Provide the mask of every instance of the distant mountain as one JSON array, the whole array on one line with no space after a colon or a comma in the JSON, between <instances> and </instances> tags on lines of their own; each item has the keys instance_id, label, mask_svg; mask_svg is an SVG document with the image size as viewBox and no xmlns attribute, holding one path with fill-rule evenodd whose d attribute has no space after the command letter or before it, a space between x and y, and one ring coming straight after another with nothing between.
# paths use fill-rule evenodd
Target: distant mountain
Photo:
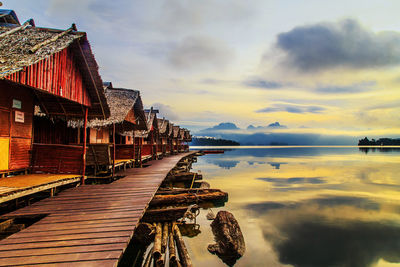
<instances>
[{"instance_id":1,"label":"distant mountain","mask_svg":"<svg viewBox=\"0 0 400 267\"><path fill-rule=\"evenodd\" d=\"M272 123L267 126L258 126L250 125L245 129L252 131L256 130L273 129L285 129L288 127L284 125L282 125L278 122L274 122L276 123Z\"/></svg>"},{"instance_id":2,"label":"distant mountain","mask_svg":"<svg viewBox=\"0 0 400 267\"><path fill-rule=\"evenodd\" d=\"M274 122L276 123L272 123L267 126L269 128L287 128L287 126L283 125L282 125L278 122Z\"/></svg>"},{"instance_id":3,"label":"distant mountain","mask_svg":"<svg viewBox=\"0 0 400 267\"><path fill-rule=\"evenodd\" d=\"M216 131L223 130L237 130L241 129L237 127L234 123L229 122L225 122L214 126L213 127L202 130L203 131L213 131L218 130Z\"/></svg>"}]
</instances>

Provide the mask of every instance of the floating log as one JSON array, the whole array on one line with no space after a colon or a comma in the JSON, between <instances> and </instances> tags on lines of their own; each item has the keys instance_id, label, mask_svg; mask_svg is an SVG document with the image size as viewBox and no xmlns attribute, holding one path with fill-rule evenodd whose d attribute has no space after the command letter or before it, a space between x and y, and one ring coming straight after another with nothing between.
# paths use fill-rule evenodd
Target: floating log
<instances>
[{"instance_id":1,"label":"floating log","mask_svg":"<svg viewBox=\"0 0 400 267\"><path fill-rule=\"evenodd\" d=\"M173 223L173 227L174 237L179 256L183 266L187 267L191 267L193 266L190 258L185 244L182 238L178 225L175 223Z\"/></svg>"},{"instance_id":2,"label":"floating log","mask_svg":"<svg viewBox=\"0 0 400 267\"><path fill-rule=\"evenodd\" d=\"M163 195L175 195L187 193L197 194L201 194L217 192L221 192L221 190L219 189L210 189L206 188L200 189L179 188L161 188L156 192L156 196Z\"/></svg>"},{"instance_id":3,"label":"floating log","mask_svg":"<svg viewBox=\"0 0 400 267\"><path fill-rule=\"evenodd\" d=\"M216 243L214 244L210 244L207 249L211 253L215 254L220 257L223 262L232 267L240 257L242 257L245 252L245 244L243 236L238 223L232 214L226 211L219 211L215 219L211 224L212 231L214 235Z\"/></svg>"},{"instance_id":4,"label":"floating log","mask_svg":"<svg viewBox=\"0 0 400 267\"><path fill-rule=\"evenodd\" d=\"M141 223L136 227L134 237L133 235L133 240L135 243L139 243L143 246L146 247L150 245L154 240L155 234L155 230L154 226L148 223Z\"/></svg>"},{"instance_id":5,"label":"floating log","mask_svg":"<svg viewBox=\"0 0 400 267\"><path fill-rule=\"evenodd\" d=\"M192 193L192 192L187 193L175 194L168 194L158 195L154 196L154 197L150 203L150 206L170 205L175 204L173 205L184 204L197 204L201 202L222 201L226 202L228 198L228 194L217 189L209 190L211 189L203 189Z\"/></svg>"},{"instance_id":6,"label":"floating log","mask_svg":"<svg viewBox=\"0 0 400 267\"><path fill-rule=\"evenodd\" d=\"M195 180L201 180L202 178L202 174L200 174L192 172L181 172L179 173L173 173L167 176L167 177L165 180L165 181L170 182L177 182L192 181L194 177Z\"/></svg>"},{"instance_id":7,"label":"floating log","mask_svg":"<svg viewBox=\"0 0 400 267\"><path fill-rule=\"evenodd\" d=\"M176 256L175 244L174 240L173 229L173 225L171 225L171 230L169 233L169 241L168 245L169 249L169 262L170 266L174 266L175 267L180 266L180 263Z\"/></svg>"},{"instance_id":8,"label":"floating log","mask_svg":"<svg viewBox=\"0 0 400 267\"><path fill-rule=\"evenodd\" d=\"M184 207L177 207L159 208L153 209L155 208L148 209L144 215L142 219L142 221L147 222L157 222L174 221L180 218L182 218L188 207L186 206L182 206Z\"/></svg>"},{"instance_id":9,"label":"floating log","mask_svg":"<svg viewBox=\"0 0 400 267\"><path fill-rule=\"evenodd\" d=\"M161 223L157 223L156 226L156 230L154 242L153 253L154 260L155 262L160 258L162 253L161 248L162 231L162 227Z\"/></svg>"},{"instance_id":10,"label":"floating log","mask_svg":"<svg viewBox=\"0 0 400 267\"><path fill-rule=\"evenodd\" d=\"M167 222L163 224L163 229L162 238L161 249L162 253L165 253L167 247L168 239L168 235L169 223Z\"/></svg>"}]
</instances>

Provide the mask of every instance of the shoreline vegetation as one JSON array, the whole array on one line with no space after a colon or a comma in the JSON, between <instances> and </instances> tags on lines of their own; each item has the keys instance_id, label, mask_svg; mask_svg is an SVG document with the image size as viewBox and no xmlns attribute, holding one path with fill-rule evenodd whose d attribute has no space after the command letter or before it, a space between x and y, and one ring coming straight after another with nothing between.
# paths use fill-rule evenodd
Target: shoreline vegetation
<instances>
[{"instance_id":1,"label":"shoreline vegetation","mask_svg":"<svg viewBox=\"0 0 400 267\"><path fill-rule=\"evenodd\" d=\"M192 146L240 146L240 143L236 142L236 141L224 139L220 139L209 137L192 137L192 140L190 144Z\"/></svg>"},{"instance_id":2,"label":"shoreline vegetation","mask_svg":"<svg viewBox=\"0 0 400 267\"><path fill-rule=\"evenodd\" d=\"M358 146L400 146L400 138L395 139L389 138L381 138L377 140L373 139L369 140L366 136L364 139L360 139L358 143Z\"/></svg>"}]
</instances>

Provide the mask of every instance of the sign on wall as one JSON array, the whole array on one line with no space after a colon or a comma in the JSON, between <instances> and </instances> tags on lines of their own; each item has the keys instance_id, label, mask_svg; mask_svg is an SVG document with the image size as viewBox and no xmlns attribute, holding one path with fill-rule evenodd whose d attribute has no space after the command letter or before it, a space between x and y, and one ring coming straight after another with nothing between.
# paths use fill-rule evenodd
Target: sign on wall
<instances>
[{"instance_id":1,"label":"sign on wall","mask_svg":"<svg viewBox=\"0 0 400 267\"><path fill-rule=\"evenodd\" d=\"M15 122L25 123L24 122L24 112L19 111L15 111Z\"/></svg>"},{"instance_id":2,"label":"sign on wall","mask_svg":"<svg viewBox=\"0 0 400 267\"><path fill-rule=\"evenodd\" d=\"M14 99L13 100L12 108L21 109L22 107L22 102L20 100Z\"/></svg>"}]
</instances>

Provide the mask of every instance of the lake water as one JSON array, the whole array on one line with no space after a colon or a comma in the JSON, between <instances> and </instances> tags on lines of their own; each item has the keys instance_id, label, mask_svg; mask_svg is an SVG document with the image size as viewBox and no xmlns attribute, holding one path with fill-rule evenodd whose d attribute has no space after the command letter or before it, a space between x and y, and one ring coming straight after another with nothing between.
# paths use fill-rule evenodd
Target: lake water
<instances>
[{"instance_id":1,"label":"lake water","mask_svg":"<svg viewBox=\"0 0 400 267\"><path fill-rule=\"evenodd\" d=\"M211 188L218 188L229 193L229 200L224 207L212 209L215 214L220 210L227 210L233 213L240 225L246 244L246 253L234 266L400 266L400 150L394 149L383 150L379 149L360 150L356 147L277 147L261 148L228 149L224 154L210 154L198 158L198 162L193 165L194 172L200 170L203 175L203 179L211 184ZM203 210L196 221L200 224L201 233L193 238L184 237L195 266L227 266L215 255L209 254L206 244L213 243L213 238L209 222L205 217L207 210Z\"/></svg>"}]
</instances>

